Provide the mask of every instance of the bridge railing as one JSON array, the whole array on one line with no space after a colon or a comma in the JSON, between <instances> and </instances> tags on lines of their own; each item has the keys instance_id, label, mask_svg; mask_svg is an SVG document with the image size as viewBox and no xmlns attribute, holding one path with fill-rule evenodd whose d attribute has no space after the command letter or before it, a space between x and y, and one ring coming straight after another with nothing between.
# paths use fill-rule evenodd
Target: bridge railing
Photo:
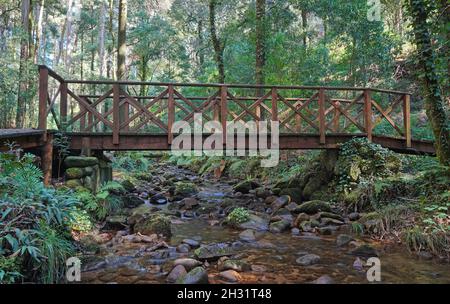
<instances>
[{"instance_id":1,"label":"bridge railing","mask_svg":"<svg viewBox=\"0 0 450 304\"><path fill-rule=\"evenodd\" d=\"M411 148L410 95L404 92L369 88L340 87L290 86L219 84L169 83L122 81L65 80L46 66L39 66L39 129L54 128L68 132L87 134L102 133L112 134L114 144L119 144L121 135L145 133L158 133L167 134L169 145L173 138L172 127L175 122L181 120L193 123L197 113L201 113L203 122L214 120L220 121L225 131L228 121L241 122L268 120L280 121L280 133L291 134L310 134L320 136L320 144L326 144L328 135L346 133L363 135L371 139L374 134L399 137L405 139L405 147Z\"/></svg>"}]
</instances>

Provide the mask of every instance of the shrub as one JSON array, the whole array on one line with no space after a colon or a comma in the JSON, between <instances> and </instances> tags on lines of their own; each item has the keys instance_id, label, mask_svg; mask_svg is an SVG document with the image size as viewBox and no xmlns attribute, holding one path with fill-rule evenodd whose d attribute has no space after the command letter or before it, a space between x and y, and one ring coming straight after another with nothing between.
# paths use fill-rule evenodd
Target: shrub
<instances>
[{"instance_id":1,"label":"shrub","mask_svg":"<svg viewBox=\"0 0 450 304\"><path fill-rule=\"evenodd\" d=\"M2 269L0 282L10 282L17 280L21 275L25 279L45 283L55 283L61 280L64 262L73 253L72 249L69 224L72 218L71 214L79 204L77 200L73 198L69 192L52 188L45 188L42 182L42 172L33 164L34 158L29 154L19 157L15 154L8 153L0 155L0 189L2 189L0 200L0 256L2 256L2 262L6 263L5 257L15 257L16 268L11 266L11 260L6 261L8 266Z\"/></svg>"},{"instance_id":2,"label":"shrub","mask_svg":"<svg viewBox=\"0 0 450 304\"><path fill-rule=\"evenodd\" d=\"M83 203L83 208L91 212L96 219L101 220L105 219L109 215L113 214L122 207L122 202L121 198L117 194L117 192L124 192L125 190L123 186L120 183L113 181L106 183L101 187L95 195L88 190L84 189L79 189L75 194L78 200Z\"/></svg>"}]
</instances>

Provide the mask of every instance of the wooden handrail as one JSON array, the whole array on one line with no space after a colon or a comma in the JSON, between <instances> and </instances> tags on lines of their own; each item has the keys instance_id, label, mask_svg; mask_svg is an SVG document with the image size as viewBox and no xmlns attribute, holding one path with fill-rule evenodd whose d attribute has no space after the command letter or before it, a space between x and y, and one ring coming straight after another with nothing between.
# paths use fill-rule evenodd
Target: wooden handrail
<instances>
[{"instance_id":1,"label":"wooden handrail","mask_svg":"<svg viewBox=\"0 0 450 304\"><path fill-rule=\"evenodd\" d=\"M223 135L226 142L226 127L228 119L245 122L246 117L252 117L258 121L264 111L269 114L265 118L280 122L280 127L295 133L311 130L320 136L320 144L327 145L326 134L347 131L353 126L371 140L373 130L381 120L386 120L405 140L406 147L411 147L410 95L405 92L375 88L358 87L308 86L284 85L221 84L124 81L98 80L66 80L48 67L39 65L39 129L47 129L47 114L51 111L56 121L58 120L53 107L57 98L55 93L50 102L48 83L50 77L59 81L60 106L58 127L65 131L80 120L81 132L95 132L97 124L101 123L112 130L114 145L120 144L120 134L130 131L137 131L150 123L168 133L168 143L171 144L173 137L171 128L177 117L192 122L193 114L200 111L207 121L212 118L220 120L224 130ZM161 87L165 90L157 96L133 96L121 90L121 86L139 85ZM108 93L103 95L91 94L75 94L77 87L73 84L86 85L109 85ZM205 96L183 96L181 87L202 88L217 88L215 95L210 92ZM241 96L231 89L267 89L262 96ZM391 113L400 103L403 116L403 128L398 126ZM388 94L389 98L396 96L385 110L384 104L374 101L381 95L373 93ZM79 113L68 115L68 96L78 104ZM114 103L111 109L98 110L98 105L112 98ZM342 93L336 94L340 97L333 98L333 92L350 91L350 98L342 98ZM302 97L292 97L299 90L308 91L302 93ZM243 103L242 101L252 101L251 105ZM191 102L195 100L202 101L201 104ZM283 94L286 90L290 90L289 94ZM305 97L305 93L313 94ZM290 121L295 120L295 125ZM151 101L146 103L146 99Z\"/></svg>"}]
</instances>

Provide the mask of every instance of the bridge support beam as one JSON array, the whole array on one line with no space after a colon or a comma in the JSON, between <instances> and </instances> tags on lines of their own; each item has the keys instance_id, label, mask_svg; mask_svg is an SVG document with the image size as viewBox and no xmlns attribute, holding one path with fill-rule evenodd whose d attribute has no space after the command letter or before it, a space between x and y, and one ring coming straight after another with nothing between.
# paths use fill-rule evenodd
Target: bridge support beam
<instances>
[{"instance_id":1,"label":"bridge support beam","mask_svg":"<svg viewBox=\"0 0 450 304\"><path fill-rule=\"evenodd\" d=\"M53 151L53 134L48 133L50 134L47 134L47 139L44 145L41 149L41 163L43 174L43 181L45 186L49 186L51 184L52 174Z\"/></svg>"}]
</instances>

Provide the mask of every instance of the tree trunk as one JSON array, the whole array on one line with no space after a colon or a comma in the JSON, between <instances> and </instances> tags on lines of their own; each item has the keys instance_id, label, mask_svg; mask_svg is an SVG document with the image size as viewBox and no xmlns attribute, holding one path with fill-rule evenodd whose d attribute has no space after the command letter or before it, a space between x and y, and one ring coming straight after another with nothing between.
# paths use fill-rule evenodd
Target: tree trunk
<instances>
[{"instance_id":1,"label":"tree trunk","mask_svg":"<svg viewBox=\"0 0 450 304\"><path fill-rule=\"evenodd\" d=\"M28 87L27 62L30 57L30 44L31 16L31 0L23 0L21 7L21 24L23 32L22 33L20 52L19 73L19 83L16 116L16 128L23 128L26 114L26 108L27 100L26 95Z\"/></svg>"},{"instance_id":2,"label":"tree trunk","mask_svg":"<svg viewBox=\"0 0 450 304\"><path fill-rule=\"evenodd\" d=\"M256 49L255 47L256 53L255 81L257 85L264 85L265 82L264 77L265 55L265 12L266 0L256 0ZM257 89L257 96L260 97L264 94L264 89Z\"/></svg>"},{"instance_id":3,"label":"tree trunk","mask_svg":"<svg viewBox=\"0 0 450 304\"><path fill-rule=\"evenodd\" d=\"M307 31L308 25L307 14L306 10L302 10L301 13L302 25L303 35L302 33L303 39L303 44L306 49L307 45Z\"/></svg>"},{"instance_id":4,"label":"tree trunk","mask_svg":"<svg viewBox=\"0 0 450 304\"><path fill-rule=\"evenodd\" d=\"M434 50L431 39L430 29L431 25L427 23L429 17L429 13L423 0L409 0L409 8L412 19L412 24L415 42L417 46L419 67L421 71L419 77L422 83L423 93L427 115L430 121L435 138L435 147L439 161L446 166L450 165L450 154L449 123L444 104L444 100L440 88L437 73L435 69L435 57Z\"/></svg>"},{"instance_id":5,"label":"tree trunk","mask_svg":"<svg viewBox=\"0 0 450 304\"><path fill-rule=\"evenodd\" d=\"M197 52L197 56L199 64L199 68L200 74L203 74L204 59L205 57L203 49L202 49L204 44L203 29L203 21L201 20L199 20L197 26L198 43L197 47L198 51Z\"/></svg>"},{"instance_id":6,"label":"tree trunk","mask_svg":"<svg viewBox=\"0 0 450 304\"><path fill-rule=\"evenodd\" d=\"M45 0L40 0L39 9L39 14L37 22L36 35L36 46L34 52L34 62L36 65L39 59L41 47L41 42L43 31L42 23L43 23L44 14Z\"/></svg>"},{"instance_id":7,"label":"tree trunk","mask_svg":"<svg viewBox=\"0 0 450 304\"><path fill-rule=\"evenodd\" d=\"M219 83L225 83L225 78L224 61L223 57L224 49L225 44L219 39L217 35L216 24L216 10L217 0L209 0L209 16L210 30L211 38L213 46L215 53L215 59L217 66L219 74Z\"/></svg>"},{"instance_id":8,"label":"tree trunk","mask_svg":"<svg viewBox=\"0 0 450 304\"><path fill-rule=\"evenodd\" d=\"M99 46L98 45L99 66L99 75L102 79L104 73L105 49L105 26L106 4L104 0L102 0L100 4L101 8L100 7L100 12L99 35L98 40Z\"/></svg>"},{"instance_id":9,"label":"tree trunk","mask_svg":"<svg viewBox=\"0 0 450 304\"><path fill-rule=\"evenodd\" d=\"M117 79L122 80L126 78L126 33L127 11L127 0L119 0L119 14L118 37L118 44L117 51L118 49L117 64Z\"/></svg>"},{"instance_id":10,"label":"tree trunk","mask_svg":"<svg viewBox=\"0 0 450 304\"><path fill-rule=\"evenodd\" d=\"M124 80L127 78L126 73L126 34L127 12L127 0L119 0L119 11L118 34L118 41L117 72L117 80ZM128 104L126 103L119 108L119 122L122 123L128 118ZM126 90L125 85L120 88L124 91Z\"/></svg>"}]
</instances>

